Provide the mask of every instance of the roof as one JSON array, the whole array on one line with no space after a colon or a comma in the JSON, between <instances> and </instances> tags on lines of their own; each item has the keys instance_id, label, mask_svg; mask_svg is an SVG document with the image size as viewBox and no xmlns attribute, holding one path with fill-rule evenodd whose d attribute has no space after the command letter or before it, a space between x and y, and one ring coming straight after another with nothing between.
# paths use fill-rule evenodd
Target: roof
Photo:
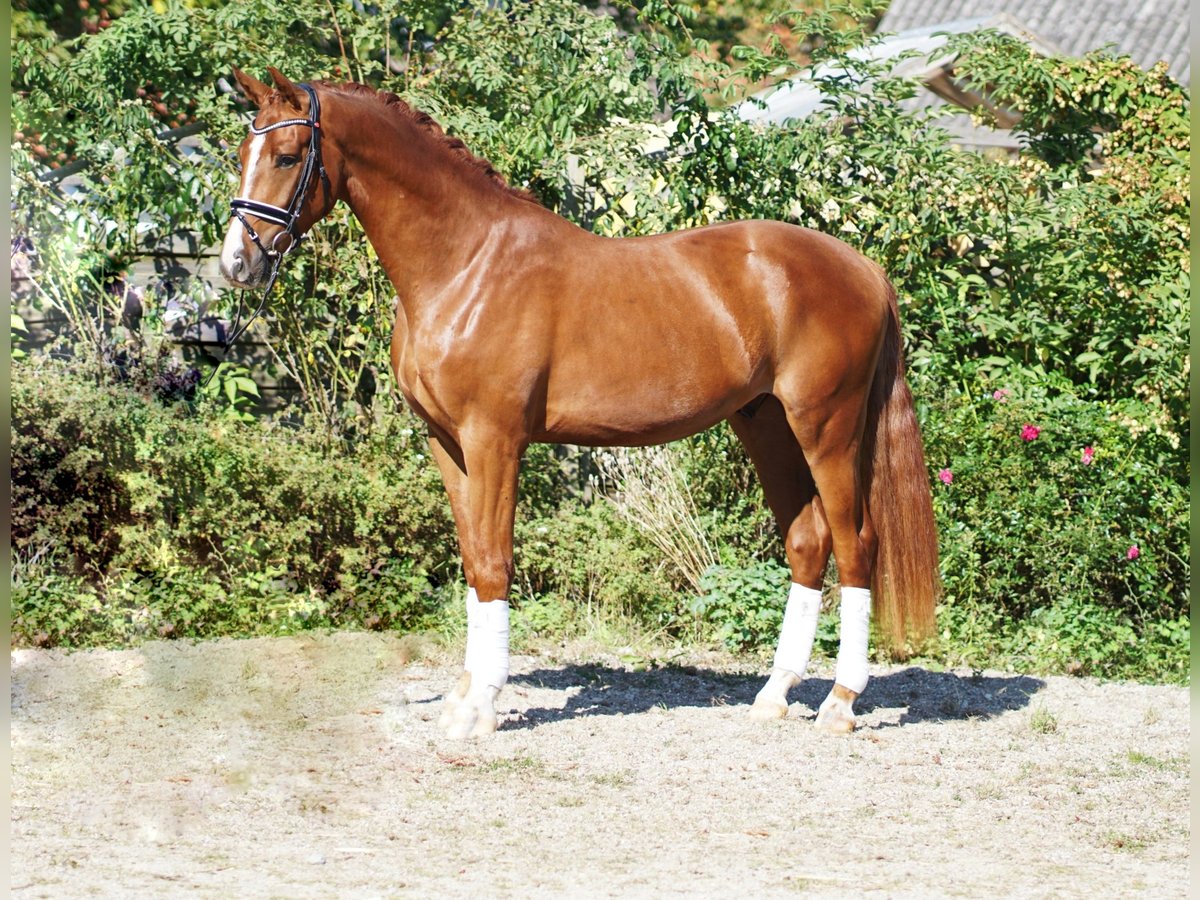
<instances>
[{"instance_id":1,"label":"roof","mask_svg":"<svg viewBox=\"0 0 1200 900\"><path fill-rule=\"evenodd\" d=\"M1164 59L1171 75L1186 86L1190 81L1189 0L996 0L893 0L877 26L879 32L897 32L970 18L991 16L1004 13L1018 20L1069 55L1076 57L1114 43L1116 52L1127 55L1147 69Z\"/></svg>"},{"instance_id":2,"label":"roof","mask_svg":"<svg viewBox=\"0 0 1200 900\"><path fill-rule=\"evenodd\" d=\"M889 73L894 77L914 77L926 82L938 74L953 61L953 55L943 49L950 35L968 33L983 29L992 28L1022 39L1044 55L1061 52L1060 48L1049 43L1030 31L1009 15L999 14L991 16L972 18L911 29L852 51L850 56L879 61L898 60ZM822 64L813 73L803 69L796 77L784 80L772 87L758 93L738 106L738 114L743 120L779 123L792 119L802 119L816 111L822 104L824 96L818 84L813 81L812 73L821 79L838 75L843 69L835 64Z\"/></svg>"}]
</instances>

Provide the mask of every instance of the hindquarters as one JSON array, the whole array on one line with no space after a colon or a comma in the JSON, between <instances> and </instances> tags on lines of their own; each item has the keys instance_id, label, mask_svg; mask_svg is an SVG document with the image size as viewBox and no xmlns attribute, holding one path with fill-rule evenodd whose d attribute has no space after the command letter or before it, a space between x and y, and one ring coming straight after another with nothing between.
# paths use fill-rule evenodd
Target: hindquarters
<instances>
[{"instance_id":1,"label":"hindquarters","mask_svg":"<svg viewBox=\"0 0 1200 900\"><path fill-rule=\"evenodd\" d=\"M793 298L794 320L789 323L788 340L780 344L775 387L812 474L830 532L842 587L870 588L873 612L880 638L893 654L902 656L933 634L935 606L939 590L936 531L921 438L911 395L904 377L902 345L895 291L879 267L843 243L828 238L814 242L823 270L804 260L798 268L802 280Z\"/></svg>"}]
</instances>

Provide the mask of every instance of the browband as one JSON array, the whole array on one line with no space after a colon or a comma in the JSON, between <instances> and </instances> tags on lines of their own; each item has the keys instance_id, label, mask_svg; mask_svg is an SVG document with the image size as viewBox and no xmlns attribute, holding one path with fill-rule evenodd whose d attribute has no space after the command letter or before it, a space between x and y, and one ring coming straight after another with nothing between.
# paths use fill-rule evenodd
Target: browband
<instances>
[{"instance_id":1,"label":"browband","mask_svg":"<svg viewBox=\"0 0 1200 900\"><path fill-rule=\"evenodd\" d=\"M255 135L260 135L281 128L291 126L313 126L313 120L302 118L295 118L284 120L267 126L259 127L253 121L249 127L250 132Z\"/></svg>"}]
</instances>

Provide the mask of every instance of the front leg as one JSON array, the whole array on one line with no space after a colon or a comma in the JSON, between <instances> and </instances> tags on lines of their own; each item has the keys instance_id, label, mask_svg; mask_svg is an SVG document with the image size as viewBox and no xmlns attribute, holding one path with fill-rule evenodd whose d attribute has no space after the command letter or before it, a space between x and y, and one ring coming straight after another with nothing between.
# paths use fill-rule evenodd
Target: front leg
<instances>
[{"instance_id":1,"label":"front leg","mask_svg":"<svg viewBox=\"0 0 1200 900\"><path fill-rule=\"evenodd\" d=\"M465 549L465 525L468 512L468 482L460 448L450 437L442 436L431 426L429 441L431 454L439 469L458 531L460 554L465 561L468 555ZM446 696L438 726L445 732L450 728L456 711L467 695L470 685L470 672L472 667L471 624L475 621L478 603L471 580L468 576L468 590L465 601L468 625L464 670L455 686Z\"/></svg>"},{"instance_id":2,"label":"front leg","mask_svg":"<svg viewBox=\"0 0 1200 900\"><path fill-rule=\"evenodd\" d=\"M462 448L466 474L466 504L461 516L456 512L466 575L476 599L473 610L469 601L467 670L470 677L464 695L451 714L447 735L453 738L480 736L496 731L495 699L507 680L509 665L509 616L508 595L513 576L513 533L519 466L526 442L496 429L476 429L463 431Z\"/></svg>"}]
</instances>

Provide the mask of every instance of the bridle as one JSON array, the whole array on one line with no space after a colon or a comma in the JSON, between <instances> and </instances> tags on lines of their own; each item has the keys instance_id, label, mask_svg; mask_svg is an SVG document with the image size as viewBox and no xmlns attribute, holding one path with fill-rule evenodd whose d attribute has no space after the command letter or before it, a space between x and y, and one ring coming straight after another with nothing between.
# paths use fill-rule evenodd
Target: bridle
<instances>
[{"instance_id":1,"label":"bridle","mask_svg":"<svg viewBox=\"0 0 1200 900\"><path fill-rule=\"evenodd\" d=\"M308 117L291 118L260 127L254 121L248 126L252 135L262 135L281 128L298 126L310 128L309 146L300 175L288 206L284 208L249 198L237 197L230 202L231 209L252 241L271 262L271 271L260 301L253 314L241 324L242 303L239 297L238 312L229 338L222 342L222 363L229 350L263 311L268 297L277 279L283 258L299 245L304 236L297 234L297 228L303 206L308 196L314 173L319 175L322 184L326 205L329 201L331 189L321 152L320 104L315 90L309 84L299 84L310 100ZM248 221L247 215L284 227L272 239L270 247L265 246L260 236ZM288 236L288 245L278 250L279 238ZM220 367L220 362L205 381L206 386Z\"/></svg>"}]
</instances>

